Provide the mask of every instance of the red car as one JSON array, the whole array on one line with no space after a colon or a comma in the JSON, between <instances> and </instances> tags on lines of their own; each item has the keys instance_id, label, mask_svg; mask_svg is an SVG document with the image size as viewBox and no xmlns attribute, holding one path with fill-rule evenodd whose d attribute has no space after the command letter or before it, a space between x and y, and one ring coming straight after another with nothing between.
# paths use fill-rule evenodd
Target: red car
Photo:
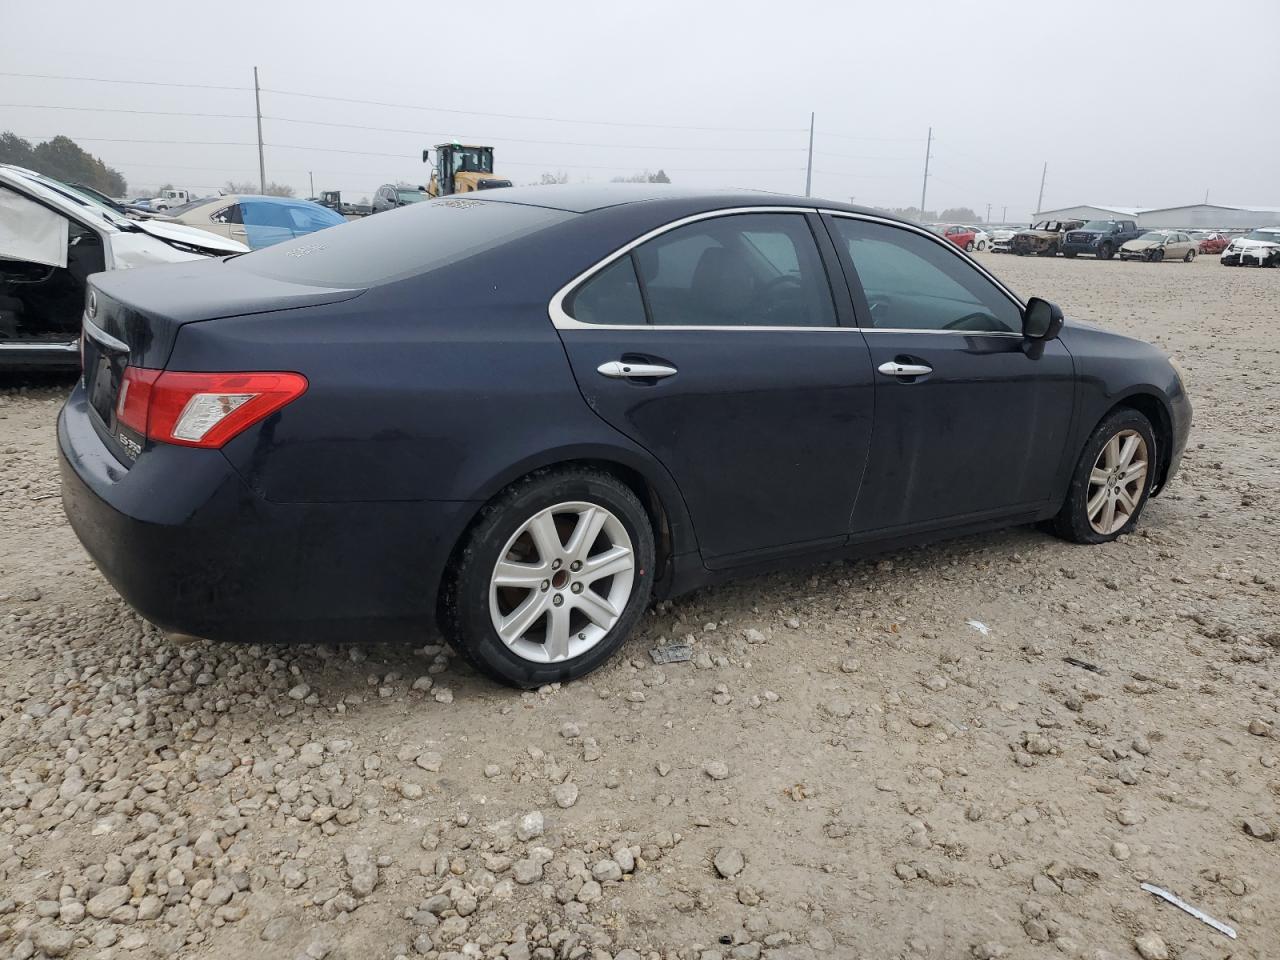
<instances>
[{"instance_id":1,"label":"red car","mask_svg":"<svg viewBox=\"0 0 1280 960\"><path fill-rule=\"evenodd\" d=\"M1230 239L1223 234L1215 232L1200 238L1198 244L1198 253L1203 254L1221 254L1230 243Z\"/></svg>"},{"instance_id":2,"label":"red car","mask_svg":"<svg viewBox=\"0 0 1280 960\"><path fill-rule=\"evenodd\" d=\"M976 232L972 228L961 225L938 225L930 228L935 233L954 243L962 249L971 252L975 249Z\"/></svg>"}]
</instances>

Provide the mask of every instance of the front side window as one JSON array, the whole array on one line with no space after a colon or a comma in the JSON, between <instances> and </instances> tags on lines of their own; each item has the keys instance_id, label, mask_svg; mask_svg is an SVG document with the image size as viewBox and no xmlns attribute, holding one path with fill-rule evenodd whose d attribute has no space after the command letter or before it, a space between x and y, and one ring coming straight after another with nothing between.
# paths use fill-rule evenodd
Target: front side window
<instances>
[{"instance_id":1,"label":"front side window","mask_svg":"<svg viewBox=\"0 0 1280 960\"><path fill-rule=\"evenodd\" d=\"M802 214L764 213L730 215L695 221L662 234L645 243L585 282L565 305L570 315L581 322L609 324L649 323L660 326L741 326L830 327L838 325L827 275L808 222Z\"/></svg>"},{"instance_id":2,"label":"front side window","mask_svg":"<svg viewBox=\"0 0 1280 960\"><path fill-rule=\"evenodd\" d=\"M1000 332L1020 332L1022 319L1020 309L978 270L940 244L912 230L880 223L833 217L833 228L852 262L871 310L871 328Z\"/></svg>"}]
</instances>

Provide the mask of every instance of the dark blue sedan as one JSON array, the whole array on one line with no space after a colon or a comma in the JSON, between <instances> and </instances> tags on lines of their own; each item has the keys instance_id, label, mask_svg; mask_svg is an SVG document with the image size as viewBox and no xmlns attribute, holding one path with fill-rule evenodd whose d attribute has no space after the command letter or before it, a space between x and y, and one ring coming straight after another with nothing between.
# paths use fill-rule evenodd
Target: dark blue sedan
<instances>
[{"instance_id":1,"label":"dark blue sedan","mask_svg":"<svg viewBox=\"0 0 1280 960\"><path fill-rule=\"evenodd\" d=\"M918 226L847 205L756 193L706 194L649 186L520 188L425 202L241 256L94 277L84 322L84 375L58 420L64 503L73 528L110 581L143 614L166 629L232 641L416 639L435 624L480 670L525 687L587 674L620 646L652 599L804 559L853 555L1038 520L1072 541L1100 544L1133 530L1144 505L1176 472L1190 426L1191 409L1177 370L1154 346L1070 320L1046 300L1022 300L962 251Z\"/></svg>"}]
</instances>

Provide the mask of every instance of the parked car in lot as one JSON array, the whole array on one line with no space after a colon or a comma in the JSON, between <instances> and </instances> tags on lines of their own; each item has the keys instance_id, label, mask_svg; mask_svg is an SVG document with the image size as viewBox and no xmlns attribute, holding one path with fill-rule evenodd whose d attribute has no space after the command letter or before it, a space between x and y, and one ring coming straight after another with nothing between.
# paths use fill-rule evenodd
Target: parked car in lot
<instances>
[{"instance_id":1,"label":"parked car in lot","mask_svg":"<svg viewBox=\"0 0 1280 960\"><path fill-rule=\"evenodd\" d=\"M1013 253L1021 255L1056 256L1060 249L1063 236L1066 232L1079 229L1085 221L1075 220L1060 221L1056 220L1045 220L1033 224L1031 228L1017 232L1010 242L1010 248Z\"/></svg>"},{"instance_id":2,"label":"parked car in lot","mask_svg":"<svg viewBox=\"0 0 1280 960\"><path fill-rule=\"evenodd\" d=\"M850 555L1013 524L1049 521L1064 538L1100 544L1133 530L1145 503L1178 470L1192 409L1177 371L1156 347L1086 324L1068 321L1046 300L1022 300L962 251L918 226L856 207L750 192L707 194L645 184L516 188L430 201L401 212L219 262L92 279L83 378L62 409L58 429L64 507L74 529L109 580L141 613L167 629L232 641L417 638L434 623L483 672L519 687L575 678L601 665L622 643L652 599L808 558Z\"/></svg>"},{"instance_id":3,"label":"parked car in lot","mask_svg":"<svg viewBox=\"0 0 1280 960\"><path fill-rule=\"evenodd\" d=\"M1232 239L1221 255L1220 263L1230 266L1280 266L1280 226L1257 229L1237 238Z\"/></svg>"},{"instance_id":4,"label":"parked car in lot","mask_svg":"<svg viewBox=\"0 0 1280 960\"><path fill-rule=\"evenodd\" d=\"M1110 260L1125 243L1138 237L1142 232L1133 220L1090 220L1077 229L1066 232L1063 236L1061 251L1065 257L1072 258L1081 254L1094 255L1097 259Z\"/></svg>"},{"instance_id":5,"label":"parked car in lot","mask_svg":"<svg viewBox=\"0 0 1280 960\"><path fill-rule=\"evenodd\" d=\"M974 232L974 249L979 252L985 252L990 248L991 242L991 236L984 227L973 226L971 225L966 228Z\"/></svg>"},{"instance_id":6,"label":"parked car in lot","mask_svg":"<svg viewBox=\"0 0 1280 960\"><path fill-rule=\"evenodd\" d=\"M1230 242L1230 238L1220 232L1200 231L1191 233L1197 244L1197 250L1199 254L1217 255L1222 253Z\"/></svg>"},{"instance_id":7,"label":"parked car in lot","mask_svg":"<svg viewBox=\"0 0 1280 960\"><path fill-rule=\"evenodd\" d=\"M968 252L976 250L977 232L972 228L965 225L940 225L940 235L960 248Z\"/></svg>"},{"instance_id":8,"label":"parked car in lot","mask_svg":"<svg viewBox=\"0 0 1280 960\"><path fill-rule=\"evenodd\" d=\"M1173 230L1156 230L1146 232L1122 245L1120 249L1120 259L1125 260L1138 260L1157 261L1178 259L1189 262L1195 259L1197 243L1185 232Z\"/></svg>"},{"instance_id":9,"label":"parked car in lot","mask_svg":"<svg viewBox=\"0 0 1280 960\"><path fill-rule=\"evenodd\" d=\"M20 167L0 163L0 369L73 368L79 365L79 342L89 274L248 251L247 246L179 225L155 220L133 220L64 183Z\"/></svg>"},{"instance_id":10,"label":"parked car in lot","mask_svg":"<svg viewBox=\"0 0 1280 960\"><path fill-rule=\"evenodd\" d=\"M171 211L171 216L179 222L246 243L253 250L345 223L346 219L342 214L310 201L279 197L248 195L232 196L228 195L199 200Z\"/></svg>"},{"instance_id":11,"label":"parked car in lot","mask_svg":"<svg viewBox=\"0 0 1280 960\"><path fill-rule=\"evenodd\" d=\"M405 187L392 184L386 184L379 188L372 199L371 212L376 213L424 201L431 198L425 189L420 187Z\"/></svg>"},{"instance_id":12,"label":"parked car in lot","mask_svg":"<svg viewBox=\"0 0 1280 960\"><path fill-rule=\"evenodd\" d=\"M996 227L989 230L990 239L989 248L992 252L1001 253L1011 253L1011 242L1018 231L1007 227Z\"/></svg>"}]
</instances>

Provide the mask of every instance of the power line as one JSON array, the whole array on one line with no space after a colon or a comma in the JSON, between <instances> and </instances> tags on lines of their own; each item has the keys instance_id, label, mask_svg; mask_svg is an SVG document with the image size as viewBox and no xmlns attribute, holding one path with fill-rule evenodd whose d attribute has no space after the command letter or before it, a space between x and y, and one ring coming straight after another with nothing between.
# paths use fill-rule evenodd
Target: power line
<instances>
[{"instance_id":1,"label":"power line","mask_svg":"<svg viewBox=\"0 0 1280 960\"><path fill-rule=\"evenodd\" d=\"M660 124L578 119L557 117L473 111L382 101L314 94L270 88L262 88L263 92L309 99L377 106L468 116L604 126L725 132L770 133L804 133L806 128L769 128L723 127L671 124Z\"/></svg>"},{"instance_id":2,"label":"power line","mask_svg":"<svg viewBox=\"0 0 1280 960\"><path fill-rule=\"evenodd\" d=\"M0 103L0 108L21 108L59 110L96 113L142 114L149 115L207 118L238 119L253 119L254 115L242 114L220 114L174 111L164 111L93 107L81 107L57 105Z\"/></svg>"},{"instance_id":3,"label":"power line","mask_svg":"<svg viewBox=\"0 0 1280 960\"><path fill-rule=\"evenodd\" d=\"M815 151L816 155L834 158L861 160L888 160L905 162L909 162L910 158L889 156L853 155L823 151Z\"/></svg>"},{"instance_id":4,"label":"power line","mask_svg":"<svg viewBox=\"0 0 1280 960\"><path fill-rule=\"evenodd\" d=\"M840 139L859 141L882 142L903 142L918 143L918 137L900 138L868 137L857 135L851 135L824 131L818 136L828 136Z\"/></svg>"},{"instance_id":5,"label":"power line","mask_svg":"<svg viewBox=\"0 0 1280 960\"><path fill-rule=\"evenodd\" d=\"M56 75L22 73L0 71L0 76L20 78L89 82L193 89L202 89L232 91L240 91L251 90L251 87L151 81Z\"/></svg>"},{"instance_id":6,"label":"power line","mask_svg":"<svg viewBox=\"0 0 1280 960\"><path fill-rule=\"evenodd\" d=\"M742 152L742 147L693 147L673 145L623 144L517 138L502 136L486 137L497 142L622 149L706 151L729 152ZM411 129L382 127L326 121L315 121L264 115L263 119L277 122L409 134L431 138L439 138L447 135ZM753 147L752 152L801 152L806 148Z\"/></svg>"},{"instance_id":7,"label":"power line","mask_svg":"<svg viewBox=\"0 0 1280 960\"><path fill-rule=\"evenodd\" d=\"M49 135L38 135L14 134L26 140L33 141L39 140L48 141L57 136L66 136L74 141L97 142L172 145L231 146L256 146L256 141L202 141L180 140L111 138L75 136L65 134Z\"/></svg>"}]
</instances>

